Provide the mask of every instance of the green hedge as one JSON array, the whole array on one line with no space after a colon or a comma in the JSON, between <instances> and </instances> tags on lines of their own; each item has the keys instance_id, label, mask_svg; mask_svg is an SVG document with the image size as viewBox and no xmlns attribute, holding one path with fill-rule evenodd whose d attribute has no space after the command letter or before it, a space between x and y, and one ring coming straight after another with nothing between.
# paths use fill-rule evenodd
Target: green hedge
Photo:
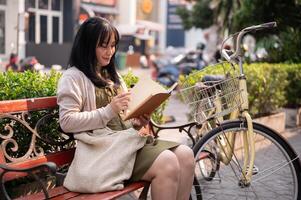
<instances>
[{"instance_id":1,"label":"green hedge","mask_svg":"<svg viewBox=\"0 0 301 200\"><path fill-rule=\"evenodd\" d=\"M254 63L244 66L244 73L246 74L249 97L250 112L254 117L270 114L285 106L292 106L296 107L301 105L301 64L284 64ZM180 77L180 84L194 85L197 82L206 74L224 74L224 72L228 72L232 67L228 64L223 65L219 63L218 65L205 68L202 72L193 73L185 77L183 76ZM232 74L234 72L230 70Z\"/></svg>"},{"instance_id":2,"label":"green hedge","mask_svg":"<svg viewBox=\"0 0 301 200\"><path fill-rule=\"evenodd\" d=\"M57 82L61 75L62 74L53 70L49 74L45 74L37 72L27 71L23 73L18 73L11 71L4 73L0 73L0 100L10 100L28 98L36 97L55 96L56 92Z\"/></svg>"},{"instance_id":3,"label":"green hedge","mask_svg":"<svg viewBox=\"0 0 301 200\"><path fill-rule=\"evenodd\" d=\"M285 65L286 70L288 74L287 80L289 81L288 85L286 88L285 93L286 91L287 106L292 107L297 107L301 105L301 64L292 64L290 65Z\"/></svg>"}]
</instances>

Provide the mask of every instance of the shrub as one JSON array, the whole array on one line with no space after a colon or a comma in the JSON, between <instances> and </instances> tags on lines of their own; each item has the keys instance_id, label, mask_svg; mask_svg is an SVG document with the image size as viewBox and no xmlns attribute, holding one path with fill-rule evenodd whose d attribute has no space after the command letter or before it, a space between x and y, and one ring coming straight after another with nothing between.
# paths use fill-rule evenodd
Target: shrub
<instances>
[{"instance_id":1,"label":"shrub","mask_svg":"<svg viewBox=\"0 0 301 200\"><path fill-rule=\"evenodd\" d=\"M9 100L29 98L38 97L51 96L55 96L56 92L57 82L61 75L62 74L53 70L48 74L43 74L38 72L26 71L23 73L18 73L11 71L4 73L0 73L0 100Z\"/></svg>"},{"instance_id":2,"label":"shrub","mask_svg":"<svg viewBox=\"0 0 301 200\"><path fill-rule=\"evenodd\" d=\"M288 78L287 79L289 82L287 87L285 90L285 94L287 101L287 107L300 107L301 105L301 64L288 64L284 66L288 74Z\"/></svg>"},{"instance_id":3,"label":"shrub","mask_svg":"<svg viewBox=\"0 0 301 200\"><path fill-rule=\"evenodd\" d=\"M258 64L254 64L246 65L245 69L245 73L247 77L247 85L248 87L250 112L255 116L261 116L271 114L275 112L286 104L285 92L285 88L286 88L288 84L287 73L285 69L282 64L257 63Z\"/></svg>"}]
</instances>

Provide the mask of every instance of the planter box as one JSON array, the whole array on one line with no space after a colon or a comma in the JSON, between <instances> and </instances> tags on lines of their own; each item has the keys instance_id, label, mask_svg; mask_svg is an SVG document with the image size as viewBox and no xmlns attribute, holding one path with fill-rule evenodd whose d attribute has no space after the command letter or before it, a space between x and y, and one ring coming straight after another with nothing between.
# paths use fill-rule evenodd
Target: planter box
<instances>
[{"instance_id":1,"label":"planter box","mask_svg":"<svg viewBox=\"0 0 301 200\"><path fill-rule=\"evenodd\" d=\"M134 54L130 54L126 56L126 65L127 67L131 67L135 68L136 67L140 67L140 55L141 57L140 53L132 53Z\"/></svg>"},{"instance_id":2,"label":"planter box","mask_svg":"<svg viewBox=\"0 0 301 200\"><path fill-rule=\"evenodd\" d=\"M271 128L279 133L281 133L285 131L285 128L286 116L285 112L282 112L278 113L267 116L254 119L254 121L262 124L267 126Z\"/></svg>"},{"instance_id":3,"label":"planter box","mask_svg":"<svg viewBox=\"0 0 301 200\"><path fill-rule=\"evenodd\" d=\"M284 112L285 110L286 116L286 128L295 128L297 126L298 122L298 109L294 108L283 108Z\"/></svg>"}]
</instances>

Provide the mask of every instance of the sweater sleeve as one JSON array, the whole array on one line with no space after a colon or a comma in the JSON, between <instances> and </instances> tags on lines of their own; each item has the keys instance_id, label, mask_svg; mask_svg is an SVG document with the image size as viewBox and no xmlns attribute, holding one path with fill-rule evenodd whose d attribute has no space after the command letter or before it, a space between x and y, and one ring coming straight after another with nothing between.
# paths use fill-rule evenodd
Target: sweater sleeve
<instances>
[{"instance_id":1,"label":"sweater sleeve","mask_svg":"<svg viewBox=\"0 0 301 200\"><path fill-rule=\"evenodd\" d=\"M110 120L117 115L113 110L110 104L104 107L97 109L89 111L83 111L84 103L83 92L80 87L78 82L80 81L79 79L68 75L64 76L59 80L57 95L57 100L59 107L59 122L61 127L64 132L69 132L75 133L92 130L105 127Z\"/></svg>"}]
</instances>

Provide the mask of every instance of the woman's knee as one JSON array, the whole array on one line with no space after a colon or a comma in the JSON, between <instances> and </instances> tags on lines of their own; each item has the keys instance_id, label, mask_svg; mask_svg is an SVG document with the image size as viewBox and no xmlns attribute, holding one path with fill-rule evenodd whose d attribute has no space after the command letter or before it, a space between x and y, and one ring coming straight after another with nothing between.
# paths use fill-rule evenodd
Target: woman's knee
<instances>
[{"instance_id":1,"label":"woman's knee","mask_svg":"<svg viewBox=\"0 0 301 200\"><path fill-rule=\"evenodd\" d=\"M186 166L188 168L193 168L194 170L195 163L194 154L191 148L185 145L179 145L174 151L174 152L177 157L180 164Z\"/></svg>"},{"instance_id":2,"label":"woman's knee","mask_svg":"<svg viewBox=\"0 0 301 200\"><path fill-rule=\"evenodd\" d=\"M160 177L167 181L168 180L175 182L179 181L180 167L177 157L172 151L166 150L161 153L160 154L157 160L156 167L157 169L155 173L155 177Z\"/></svg>"},{"instance_id":3,"label":"woman's knee","mask_svg":"<svg viewBox=\"0 0 301 200\"><path fill-rule=\"evenodd\" d=\"M159 164L160 173L164 174L167 176L169 175L174 176L179 173L180 169L180 167L179 162L177 157L172 151L166 150L159 155L159 159L160 159L158 164Z\"/></svg>"},{"instance_id":4,"label":"woman's knee","mask_svg":"<svg viewBox=\"0 0 301 200\"><path fill-rule=\"evenodd\" d=\"M173 181L178 181L179 179L180 166L178 160L177 156L171 151L169 150L164 150L166 151L161 152L145 175L144 174L143 180L149 180L158 177L162 178L165 180L171 179Z\"/></svg>"}]
</instances>

